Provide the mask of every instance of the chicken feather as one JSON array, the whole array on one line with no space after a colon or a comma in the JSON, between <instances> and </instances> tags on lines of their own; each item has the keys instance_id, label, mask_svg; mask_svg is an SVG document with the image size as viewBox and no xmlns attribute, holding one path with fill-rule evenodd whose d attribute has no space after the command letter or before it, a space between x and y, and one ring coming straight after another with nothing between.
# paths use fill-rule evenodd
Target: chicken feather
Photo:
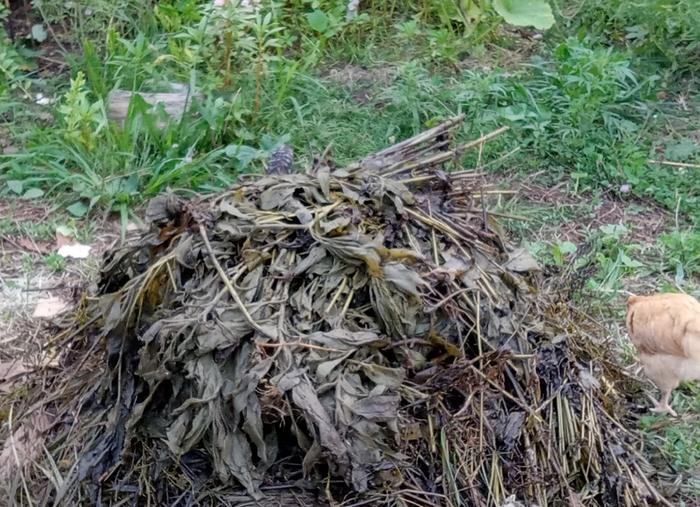
<instances>
[{"instance_id":1,"label":"chicken feather","mask_svg":"<svg viewBox=\"0 0 700 507\"><path fill-rule=\"evenodd\" d=\"M652 411L676 414L669 404L671 392L683 381L700 379L700 302L691 296L683 294L664 293L647 296L629 296L627 303L626 324L629 336L639 355L639 359L647 375L662 392L662 396Z\"/></svg>"}]
</instances>

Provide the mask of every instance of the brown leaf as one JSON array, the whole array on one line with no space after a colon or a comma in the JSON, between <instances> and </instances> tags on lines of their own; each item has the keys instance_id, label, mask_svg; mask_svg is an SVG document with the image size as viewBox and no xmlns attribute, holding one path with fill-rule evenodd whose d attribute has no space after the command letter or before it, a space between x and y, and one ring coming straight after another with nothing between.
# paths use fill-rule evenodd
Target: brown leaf
<instances>
[{"instance_id":1,"label":"brown leaf","mask_svg":"<svg viewBox=\"0 0 700 507\"><path fill-rule=\"evenodd\" d=\"M66 245L71 245L73 242L73 238L69 236L64 235L57 231L55 234L55 248L58 249Z\"/></svg>"},{"instance_id":2,"label":"brown leaf","mask_svg":"<svg viewBox=\"0 0 700 507\"><path fill-rule=\"evenodd\" d=\"M347 473L350 461L346 444L334 425L330 416L321 403L315 390L308 378L302 377L300 383L292 389L292 394L293 400L296 405L303 410L309 423L315 427L319 438L318 442L329 454L333 458L332 462L339 467L341 474Z\"/></svg>"},{"instance_id":3,"label":"brown leaf","mask_svg":"<svg viewBox=\"0 0 700 507\"><path fill-rule=\"evenodd\" d=\"M33 315L36 318L52 318L64 312L68 308L69 304L57 297L49 296L51 297L39 299L35 308Z\"/></svg>"},{"instance_id":4,"label":"brown leaf","mask_svg":"<svg viewBox=\"0 0 700 507\"><path fill-rule=\"evenodd\" d=\"M504 267L513 271L520 272L538 271L541 269L539 265L532 255L524 248L517 248L510 253L509 258Z\"/></svg>"},{"instance_id":5,"label":"brown leaf","mask_svg":"<svg viewBox=\"0 0 700 507\"><path fill-rule=\"evenodd\" d=\"M27 236L23 236L11 241L21 248L31 251L43 254L51 253L52 247L48 242L35 240Z\"/></svg>"}]
</instances>

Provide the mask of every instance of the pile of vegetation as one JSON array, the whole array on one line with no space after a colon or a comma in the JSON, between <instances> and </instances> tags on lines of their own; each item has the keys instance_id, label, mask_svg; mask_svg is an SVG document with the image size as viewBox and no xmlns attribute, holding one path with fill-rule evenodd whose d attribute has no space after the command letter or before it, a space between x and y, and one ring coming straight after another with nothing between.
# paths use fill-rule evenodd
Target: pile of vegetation
<instances>
[{"instance_id":1,"label":"pile of vegetation","mask_svg":"<svg viewBox=\"0 0 700 507\"><path fill-rule=\"evenodd\" d=\"M565 307L539 293L539 265L522 249L513 247L483 201L485 189L476 170L443 171L468 151L504 132L504 128L453 148L452 137L464 118L460 116L352 164L335 166L326 150L305 172L293 172L289 150L277 151L267 175L250 176L223 192L187 201L169 193L150 201L145 218L152 230L106 256L96 293L87 297L50 346L57 354L0 404L16 414L0 436L13 445L37 412L49 415L42 452L8 471L9 497L20 503L172 504L182 502L234 504L283 496L304 506L323 500L337 504L499 505L512 495L534 505L647 505L666 502L654 486L653 470L637 450L635 432L627 429L626 380L609 360L609 349L581 336L581 331L564 324Z\"/></svg>"}]
</instances>

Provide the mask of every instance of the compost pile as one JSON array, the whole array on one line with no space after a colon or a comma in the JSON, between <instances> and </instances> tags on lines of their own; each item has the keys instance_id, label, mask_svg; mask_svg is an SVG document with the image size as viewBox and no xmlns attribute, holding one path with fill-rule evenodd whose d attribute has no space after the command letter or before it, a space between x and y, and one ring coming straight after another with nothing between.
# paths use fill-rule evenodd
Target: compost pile
<instances>
[{"instance_id":1,"label":"compost pile","mask_svg":"<svg viewBox=\"0 0 700 507\"><path fill-rule=\"evenodd\" d=\"M443 171L468 149L478 148L505 129L453 148L453 138L463 119L459 117L348 166L335 167L326 152L307 171L249 176L227 191L187 202L170 193L152 200L147 211L148 233L106 256L97 293L86 299L50 346L59 352L60 368L47 368L29 382L24 415L41 406L54 416L43 456L24 473L14 492L18 498L27 490L49 504L254 505L500 505L512 495L525 505L645 505L663 501L648 479L649 465L635 450L635 435L625 430L623 400L611 386L618 380L597 346L563 327L554 303L538 292L539 269L525 250L512 247L484 203L485 190L476 171Z\"/></svg>"}]
</instances>

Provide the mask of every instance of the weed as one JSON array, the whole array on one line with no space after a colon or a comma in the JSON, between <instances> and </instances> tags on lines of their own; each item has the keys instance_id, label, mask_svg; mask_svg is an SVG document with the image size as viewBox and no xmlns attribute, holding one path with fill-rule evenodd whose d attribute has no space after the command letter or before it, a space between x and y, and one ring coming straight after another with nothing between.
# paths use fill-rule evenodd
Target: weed
<instances>
[{"instance_id":1,"label":"weed","mask_svg":"<svg viewBox=\"0 0 700 507\"><path fill-rule=\"evenodd\" d=\"M85 84L85 78L83 72L78 72L77 76L71 82L70 88L66 94L62 104L58 107L58 113L62 115L63 127L62 131L66 141L91 151L95 148L95 144L100 137L100 133L106 126L107 121L104 106L101 100L90 102Z\"/></svg>"},{"instance_id":2,"label":"weed","mask_svg":"<svg viewBox=\"0 0 700 507\"><path fill-rule=\"evenodd\" d=\"M51 269L56 272L59 272L64 270L66 266L66 262L65 258L56 253L52 253L44 256L44 263Z\"/></svg>"},{"instance_id":3,"label":"weed","mask_svg":"<svg viewBox=\"0 0 700 507\"><path fill-rule=\"evenodd\" d=\"M664 254L665 268L675 273L676 283L682 284L685 278L700 275L700 232L694 229L688 230L677 230L660 236L659 241Z\"/></svg>"},{"instance_id":4,"label":"weed","mask_svg":"<svg viewBox=\"0 0 700 507\"><path fill-rule=\"evenodd\" d=\"M111 28L123 34L133 36L140 32L152 34L157 30L157 19L153 8L144 8L144 3L137 0L76 0L72 1L54 0L42 0L33 3L45 22L50 25L57 27L56 32L60 33L61 41L68 47L75 47L88 40L104 43L104 33L107 28ZM177 2L180 7L187 3L194 4L195 0ZM173 2L168 1L163 3L172 5Z\"/></svg>"},{"instance_id":5,"label":"weed","mask_svg":"<svg viewBox=\"0 0 700 507\"><path fill-rule=\"evenodd\" d=\"M0 4L0 99L5 98L11 90L21 90L25 96L30 96L29 92L30 82L26 76L28 65L20 55L11 42L3 27L8 17L9 13L8 9L4 4Z\"/></svg>"},{"instance_id":6,"label":"weed","mask_svg":"<svg viewBox=\"0 0 700 507\"><path fill-rule=\"evenodd\" d=\"M670 424L663 424L663 417L651 414L641 418L640 427L647 432L650 438L657 443L670 458L674 465L679 471L692 473L700 462L700 428L694 415L700 408L700 386L688 384L681 389L678 389L674 394L673 404L681 414L687 413L689 418Z\"/></svg>"},{"instance_id":7,"label":"weed","mask_svg":"<svg viewBox=\"0 0 700 507\"><path fill-rule=\"evenodd\" d=\"M700 15L695 0L636 0L632 2L625 0L594 0L582 3L581 7L571 24L577 27L585 28L586 32L599 34L604 39L613 44L626 46L645 59L648 65L660 65L669 67L671 72L684 73L700 70ZM564 6L564 1L557 2Z\"/></svg>"},{"instance_id":8,"label":"weed","mask_svg":"<svg viewBox=\"0 0 700 507\"><path fill-rule=\"evenodd\" d=\"M556 240L552 241L533 241L535 242L526 241L525 243L529 251L541 262L546 265L552 265L562 269L565 266L566 262L570 260L572 255L576 253L578 247L573 243L566 240Z\"/></svg>"}]
</instances>

